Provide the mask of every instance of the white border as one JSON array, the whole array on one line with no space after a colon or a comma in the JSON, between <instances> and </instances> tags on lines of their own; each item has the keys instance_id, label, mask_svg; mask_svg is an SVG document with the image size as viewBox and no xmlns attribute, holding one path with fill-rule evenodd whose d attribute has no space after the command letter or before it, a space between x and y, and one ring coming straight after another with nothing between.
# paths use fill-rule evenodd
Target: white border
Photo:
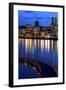
<instances>
[{"instance_id":1,"label":"white border","mask_svg":"<svg viewBox=\"0 0 66 90\"><path fill-rule=\"evenodd\" d=\"M49 7L45 7L33 6L29 6L25 5L27 6L21 5L23 6L19 5L14 5L14 14L13 12L14 16L13 14L14 18L14 25L13 29L14 37L13 43L14 47L14 52L13 61L14 67L13 65L14 68L13 73L14 81L14 85L20 85L35 84L40 84L55 83L61 83L63 80L63 60L62 62L63 58L63 13L62 15L63 11L62 8ZM45 78L31 79L25 80L27 79L20 80L22 79L18 79L18 10L25 10L40 11L45 11L54 12L58 12L58 39L59 37L58 44L58 77L52 78Z\"/></svg>"}]
</instances>

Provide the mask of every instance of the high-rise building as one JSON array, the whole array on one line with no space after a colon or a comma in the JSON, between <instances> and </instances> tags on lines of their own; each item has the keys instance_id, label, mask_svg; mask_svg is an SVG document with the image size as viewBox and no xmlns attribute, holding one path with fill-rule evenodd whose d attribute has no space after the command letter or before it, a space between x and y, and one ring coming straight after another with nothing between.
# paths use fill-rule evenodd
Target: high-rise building
<instances>
[{"instance_id":1,"label":"high-rise building","mask_svg":"<svg viewBox=\"0 0 66 90\"><path fill-rule=\"evenodd\" d=\"M52 17L51 20L51 24L52 34L50 34L54 37L57 37L58 33L58 29L57 18L56 17Z\"/></svg>"},{"instance_id":2,"label":"high-rise building","mask_svg":"<svg viewBox=\"0 0 66 90\"><path fill-rule=\"evenodd\" d=\"M56 17L52 17L51 20L51 25L56 26L57 24L57 18Z\"/></svg>"}]
</instances>

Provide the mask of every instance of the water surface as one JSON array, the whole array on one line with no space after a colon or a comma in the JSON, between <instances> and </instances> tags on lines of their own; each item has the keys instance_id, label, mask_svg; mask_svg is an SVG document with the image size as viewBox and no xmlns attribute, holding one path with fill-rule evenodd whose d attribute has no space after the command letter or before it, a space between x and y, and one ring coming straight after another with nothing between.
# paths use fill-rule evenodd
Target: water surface
<instances>
[{"instance_id":1,"label":"water surface","mask_svg":"<svg viewBox=\"0 0 66 90\"><path fill-rule=\"evenodd\" d=\"M58 55L57 44L57 40L50 40L36 39L19 39L19 62L20 60L19 65L19 79L31 78L46 77L54 77L58 76ZM33 67L36 66L36 68ZM25 63L26 61L26 65Z\"/></svg>"}]
</instances>

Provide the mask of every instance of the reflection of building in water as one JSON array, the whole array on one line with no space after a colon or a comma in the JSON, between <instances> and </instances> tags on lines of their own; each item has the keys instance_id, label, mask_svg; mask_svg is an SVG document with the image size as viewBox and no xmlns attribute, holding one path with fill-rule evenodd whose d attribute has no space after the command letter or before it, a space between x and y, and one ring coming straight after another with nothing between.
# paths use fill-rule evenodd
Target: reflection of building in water
<instances>
[{"instance_id":1,"label":"reflection of building in water","mask_svg":"<svg viewBox=\"0 0 66 90\"><path fill-rule=\"evenodd\" d=\"M57 51L57 41L53 41L53 49Z\"/></svg>"},{"instance_id":2,"label":"reflection of building in water","mask_svg":"<svg viewBox=\"0 0 66 90\"><path fill-rule=\"evenodd\" d=\"M22 45L26 46L25 47L25 50L28 51L33 51L31 50L35 51L33 50L39 50L44 51L44 50L48 51L53 50L57 51L57 40L47 40L35 39L22 39Z\"/></svg>"},{"instance_id":3,"label":"reflection of building in water","mask_svg":"<svg viewBox=\"0 0 66 90\"><path fill-rule=\"evenodd\" d=\"M50 40L50 50L54 49L52 50L57 51L57 40Z\"/></svg>"},{"instance_id":4,"label":"reflection of building in water","mask_svg":"<svg viewBox=\"0 0 66 90\"><path fill-rule=\"evenodd\" d=\"M53 40L50 40L50 50L54 49L53 48Z\"/></svg>"},{"instance_id":5,"label":"reflection of building in water","mask_svg":"<svg viewBox=\"0 0 66 90\"><path fill-rule=\"evenodd\" d=\"M34 43L33 43L35 48L37 48L38 50L40 42L38 39L34 39Z\"/></svg>"},{"instance_id":6,"label":"reflection of building in water","mask_svg":"<svg viewBox=\"0 0 66 90\"><path fill-rule=\"evenodd\" d=\"M41 40L41 50L44 50L45 46L45 41L43 40Z\"/></svg>"},{"instance_id":7,"label":"reflection of building in water","mask_svg":"<svg viewBox=\"0 0 66 90\"><path fill-rule=\"evenodd\" d=\"M30 39L25 39L25 47L26 51L27 49L31 50L32 48L32 40Z\"/></svg>"}]
</instances>

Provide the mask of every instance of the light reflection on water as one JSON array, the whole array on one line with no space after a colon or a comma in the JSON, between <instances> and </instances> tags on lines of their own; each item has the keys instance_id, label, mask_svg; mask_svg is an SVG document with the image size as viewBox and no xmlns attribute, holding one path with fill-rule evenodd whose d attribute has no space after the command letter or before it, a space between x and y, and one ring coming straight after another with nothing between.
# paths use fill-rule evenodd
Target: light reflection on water
<instances>
[{"instance_id":1,"label":"light reflection on water","mask_svg":"<svg viewBox=\"0 0 66 90\"><path fill-rule=\"evenodd\" d=\"M35 39L19 39L19 57L24 57L32 59L38 59L40 61L51 65L55 68L59 67L58 66L58 55L57 44L57 40L49 40Z\"/></svg>"}]
</instances>

